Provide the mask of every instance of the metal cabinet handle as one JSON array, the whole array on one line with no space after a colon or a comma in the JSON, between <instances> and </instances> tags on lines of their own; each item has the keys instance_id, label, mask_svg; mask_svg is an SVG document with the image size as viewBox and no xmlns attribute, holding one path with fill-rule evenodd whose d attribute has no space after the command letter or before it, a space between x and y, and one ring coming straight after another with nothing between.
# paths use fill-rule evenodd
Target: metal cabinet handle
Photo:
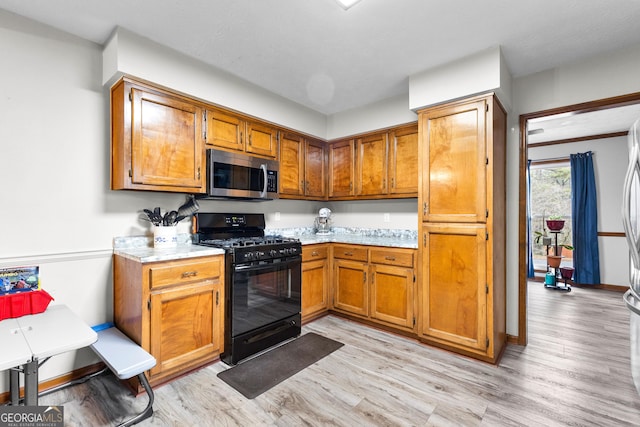
<instances>
[{"instance_id":1,"label":"metal cabinet handle","mask_svg":"<svg viewBox=\"0 0 640 427\"><path fill-rule=\"evenodd\" d=\"M363 283L366 283L366 272L363 272Z\"/></svg>"},{"instance_id":2,"label":"metal cabinet handle","mask_svg":"<svg viewBox=\"0 0 640 427\"><path fill-rule=\"evenodd\" d=\"M386 261L387 260L394 261L397 259L393 256L385 256Z\"/></svg>"},{"instance_id":3,"label":"metal cabinet handle","mask_svg":"<svg viewBox=\"0 0 640 427\"><path fill-rule=\"evenodd\" d=\"M197 276L198 272L196 271L187 271L182 273L182 278L188 278Z\"/></svg>"},{"instance_id":4,"label":"metal cabinet handle","mask_svg":"<svg viewBox=\"0 0 640 427\"><path fill-rule=\"evenodd\" d=\"M353 256L353 253L351 252L344 252L344 255L347 256Z\"/></svg>"},{"instance_id":5,"label":"metal cabinet handle","mask_svg":"<svg viewBox=\"0 0 640 427\"><path fill-rule=\"evenodd\" d=\"M313 256L317 256L320 254L316 251L314 251L310 254Z\"/></svg>"}]
</instances>

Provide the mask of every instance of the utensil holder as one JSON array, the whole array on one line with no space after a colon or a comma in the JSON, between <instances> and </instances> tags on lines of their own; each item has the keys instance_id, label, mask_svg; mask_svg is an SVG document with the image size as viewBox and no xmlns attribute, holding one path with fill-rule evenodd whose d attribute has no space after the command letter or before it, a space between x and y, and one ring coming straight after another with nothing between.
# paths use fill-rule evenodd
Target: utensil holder
<instances>
[{"instance_id":1,"label":"utensil holder","mask_svg":"<svg viewBox=\"0 0 640 427\"><path fill-rule=\"evenodd\" d=\"M173 226L155 226L153 229L153 244L154 248L171 248L176 247L178 243L177 238L177 227Z\"/></svg>"}]
</instances>

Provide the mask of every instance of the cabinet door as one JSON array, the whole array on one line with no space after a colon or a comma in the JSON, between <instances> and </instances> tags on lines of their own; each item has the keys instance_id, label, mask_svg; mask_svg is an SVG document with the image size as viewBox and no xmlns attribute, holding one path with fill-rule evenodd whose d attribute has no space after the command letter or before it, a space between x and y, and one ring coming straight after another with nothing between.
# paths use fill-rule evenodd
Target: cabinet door
<instances>
[{"instance_id":1,"label":"cabinet door","mask_svg":"<svg viewBox=\"0 0 640 427\"><path fill-rule=\"evenodd\" d=\"M204 189L203 170L203 148L201 126L202 111L200 107L170 96L135 88L131 88L131 167L130 174L132 184L137 184L163 187L159 190L172 191L200 191Z\"/></svg>"},{"instance_id":2,"label":"cabinet door","mask_svg":"<svg viewBox=\"0 0 640 427\"><path fill-rule=\"evenodd\" d=\"M346 140L334 143L329 146L329 197L346 197L354 195L353 183L354 179L354 140Z\"/></svg>"},{"instance_id":3,"label":"cabinet door","mask_svg":"<svg viewBox=\"0 0 640 427\"><path fill-rule=\"evenodd\" d=\"M280 196L287 195L299 196L303 194L304 184L304 138L300 135L289 133L282 133L281 136L279 152L280 154L279 162L280 166L279 176L280 188Z\"/></svg>"},{"instance_id":4,"label":"cabinet door","mask_svg":"<svg viewBox=\"0 0 640 427\"><path fill-rule=\"evenodd\" d=\"M485 128L486 100L482 99L477 101L455 104L445 107L426 110L420 114L420 121L422 140L422 203L423 221L438 222L484 222L486 218L486 165L487 161Z\"/></svg>"},{"instance_id":5,"label":"cabinet door","mask_svg":"<svg viewBox=\"0 0 640 427\"><path fill-rule=\"evenodd\" d=\"M316 314L324 312L328 309L328 269L327 248L324 246L316 248L316 247L303 248L302 277L302 319L304 321Z\"/></svg>"},{"instance_id":6,"label":"cabinet door","mask_svg":"<svg viewBox=\"0 0 640 427\"><path fill-rule=\"evenodd\" d=\"M387 133L371 135L357 140L357 175L356 179L358 191L356 195L381 195L387 193L387 168L388 154Z\"/></svg>"},{"instance_id":7,"label":"cabinet door","mask_svg":"<svg viewBox=\"0 0 640 427\"><path fill-rule=\"evenodd\" d=\"M462 224L458 225L442 224L423 224L422 274L423 298L422 334L429 338L479 353L485 353L488 346L487 337L487 310L486 229L484 225Z\"/></svg>"},{"instance_id":8,"label":"cabinet door","mask_svg":"<svg viewBox=\"0 0 640 427\"><path fill-rule=\"evenodd\" d=\"M367 274L367 266L365 263L339 259L334 259L334 298L333 305L335 309L342 310L351 313L364 316L368 316L368 308L369 304Z\"/></svg>"},{"instance_id":9,"label":"cabinet door","mask_svg":"<svg viewBox=\"0 0 640 427\"><path fill-rule=\"evenodd\" d=\"M208 359L212 360L220 353L223 340L222 333L222 325L220 285L218 281L208 280L189 285L168 287L151 294L150 352L157 360L156 366L150 370L152 378L159 375L168 374L200 365Z\"/></svg>"},{"instance_id":10,"label":"cabinet door","mask_svg":"<svg viewBox=\"0 0 640 427\"><path fill-rule=\"evenodd\" d=\"M247 124L247 131L246 152L267 157L276 158L277 150L277 130L270 126L261 123L249 122Z\"/></svg>"},{"instance_id":11,"label":"cabinet door","mask_svg":"<svg viewBox=\"0 0 640 427\"><path fill-rule=\"evenodd\" d=\"M417 198L418 192L418 125L413 125L394 130L390 135L389 150L389 194L413 196Z\"/></svg>"},{"instance_id":12,"label":"cabinet door","mask_svg":"<svg viewBox=\"0 0 640 427\"><path fill-rule=\"evenodd\" d=\"M386 265L372 264L370 269L371 279L371 317L380 320L404 327L413 328L414 324L414 280L413 269Z\"/></svg>"},{"instance_id":13,"label":"cabinet door","mask_svg":"<svg viewBox=\"0 0 640 427\"><path fill-rule=\"evenodd\" d=\"M245 122L240 118L236 116L230 115L214 110L207 110L206 115L206 144L238 151L244 151L244 142Z\"/></svg>"},{"instance_id":14,"label":"cabinet door","mask_svg":"<svg viewBox=\"0 0 640 427\"><path fill-rule=\"evenodd\" d=\"M322 141L307 140L305 146L304 188L304 192L306 196L316 198L325 198L327 194L326 189L326 175L327 171L326 162L326 146Z\"/></svg>"}]
</instances>

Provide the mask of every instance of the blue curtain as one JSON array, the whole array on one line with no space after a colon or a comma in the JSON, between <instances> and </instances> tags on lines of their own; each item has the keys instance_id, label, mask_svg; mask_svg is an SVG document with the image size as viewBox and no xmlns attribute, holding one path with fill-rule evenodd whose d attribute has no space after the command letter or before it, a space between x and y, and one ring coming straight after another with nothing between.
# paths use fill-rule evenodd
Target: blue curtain
<instances>
[{"instance_id":1,"label":"blue curtain","mask_svg":"<svg viewBox=\"0 0 640 427\"><path fill-rule=\"evenodd\" d=\"M527 236L528 258L528 262L527 277L531 278L535 276L533 260L533 241L531 233L531 183L530 170L531 160L528 160L527 165L526 175L527 207Z\"/></svg>"},{"instance_id":2,"label":"blue curtain","mask_svg":"<svg viewBox=\"0 0 640 427\"><path fill-rule=\"evenodd\" d=\"M585 284L600 284L599 255L597 228L597 200L593 162L593 153L591 151L584 153L570 154L572 195L572 210L574 258L574 279L576 283Z\"/></svg>"}]
</instances>

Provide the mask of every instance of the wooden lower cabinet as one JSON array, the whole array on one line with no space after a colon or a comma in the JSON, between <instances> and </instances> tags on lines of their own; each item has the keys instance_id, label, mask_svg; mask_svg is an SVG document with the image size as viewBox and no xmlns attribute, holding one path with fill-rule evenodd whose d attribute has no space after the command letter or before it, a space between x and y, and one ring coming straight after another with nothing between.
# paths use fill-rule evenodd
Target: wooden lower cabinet
<instances>
[{"instance_id":1,"label":"wooden lower cabinet","mask_svg":"<svg viewBox=\"0 0 640 427\"><path fill-rule=\"evenodd\" d=\"M411 250L391 250L371 249L370 278L370 317L403 327L412 329L415 325L415 307L416 303L414 295L415 285L415 276L413 268L415 251Z\"/></svg>"},{"instance_id":2,"label":"wooden lower cabinet","mask_svg":"<svg viewBox=\"0 0 640 427\"><path fill-rule=\"evenodd\" d=\"M162 383L215 360L223 350L223 335L224 267L223 256L210 256L159 262L143 263L122 256L114 255L114 320L117 327L156 358L157 364L148 373L149 381L153 386Z\"/></svg>"},{"instance_id":3,"label":"wooden lower cabinet","mask_svg":"<svg viewBox=\"0 0 640 427\"><path fill-rule=\"evenodd\" d=\"M333 308L353 314L364 316L369 316L368 308L369 306L367 274L368 267L366 262L355 261L339 259L334 259L334 275L333 279L334 289L334 297Z\"/></svg>"},{"instance_id":4,"label":"wooden lower cabinet","mask_svg":"<svg viewBox=\"0 0 640 427\"><path fill-rule=\"evenodd\" d=\"M489 356L493 360L492 343L487 333L491 320L490 311L492 311L490 288L487 281L487 253L486 226L482 224L424 224L423 229L424 254L423 259L423 293L422 334L426 341L451 347L482 356Z\"/></svg>"},{"instance_id":5,"label":"wooden lower cabinet","mask_svg":"<svg viewBox=\"0 0 640 427\"><path fill-rule=\"evenodd\" d=\"M302 253L302 321L305 322L320 315L327 312L329 304L329 260L328 256L329 246L328 244L303 246Z\"/></svg>"},{"instance_id":6,"label":"wooden lower cabinet","mask_svg":"<svg viewBox=\"0 0 640 427\"><path fill-rule=\"evenodd\" d=\"M334 310L403 329L413 331L415 327L415 314L416 310L414 265L416 251L412 249L367 247L348 245L335 245L333 249L333 306Z\"/></svg>"}]
</instances>

